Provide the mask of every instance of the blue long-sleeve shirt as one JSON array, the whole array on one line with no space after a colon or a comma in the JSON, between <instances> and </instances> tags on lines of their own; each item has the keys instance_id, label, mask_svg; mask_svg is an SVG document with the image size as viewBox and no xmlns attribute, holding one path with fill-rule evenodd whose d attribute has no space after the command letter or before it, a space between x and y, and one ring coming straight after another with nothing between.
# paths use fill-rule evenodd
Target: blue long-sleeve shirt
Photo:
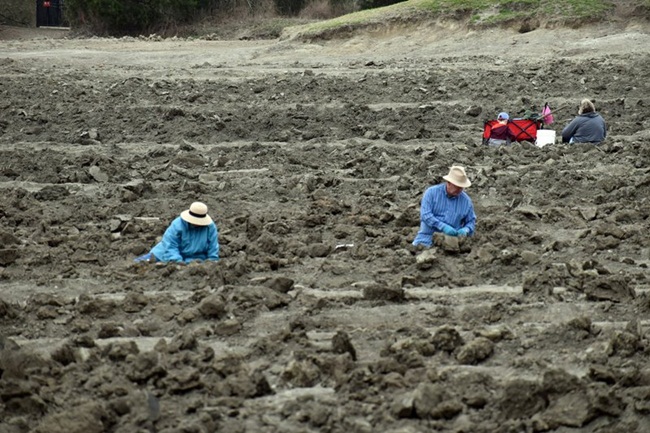
<instances>
[{"instance_id":1,"label":"blue long-sleeve shirt","mask_svg":"<svg viewBox=\"0 0 650 433\"><path fill-rule=\"evenodd\" d=\"M195 260L210 260L215 261L219 260L219 254L218 231L214 222L207 226L198 226L190 224L179 217L175 218L165 232L162 239L158 244L154 246L151 252L157 261L166 262L183 262L188 263Z\"/></svg>"},{"instance_id":2,"label":"blue long-sleeve shirt","mask_svg":"<svg viewBox=\"0 0 650 433\"><path fill-rule=\"evenodd\" d=\"M421 212L420 210L421 222L420 229L412 245L420 244L430 247L432 244L432 237L435 232L441 232L445 224L457 230L466 227L469 231L468 236L472 236L475 230L476 216L474 210L472 201L467 193L463 191L457 197L451 197L447 195L446 188L446 182L429 187L425 192L421 202Z\"/></svg>"}]
</instances>

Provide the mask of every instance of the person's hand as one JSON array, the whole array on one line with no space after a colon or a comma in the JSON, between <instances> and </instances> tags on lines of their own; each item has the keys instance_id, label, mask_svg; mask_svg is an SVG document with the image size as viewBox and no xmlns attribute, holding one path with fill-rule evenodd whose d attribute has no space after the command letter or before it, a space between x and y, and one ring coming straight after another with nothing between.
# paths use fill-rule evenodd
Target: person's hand
<instances>
[{"instance_id":1,"label":"person's hand","mask_svg":"<svg viewBox=\"0 0 650 433\"><path fill-rule=\"evenodd\" d=\"M443 233L449 236L457 236L458 234L456 230L450 226L445 224L442 229Z\"/></svg>"},{"instance_id":2,"label":"person's hand","mask_svg":"<svg viewBox=\"0 0 650 433\"><path fill-rule=\"evenodd\" d=\"M469 235L469 229L467 228L462 228L458 230L457 231L457 235L461 237L465 237Z\"/></svg>"}]
</instances>

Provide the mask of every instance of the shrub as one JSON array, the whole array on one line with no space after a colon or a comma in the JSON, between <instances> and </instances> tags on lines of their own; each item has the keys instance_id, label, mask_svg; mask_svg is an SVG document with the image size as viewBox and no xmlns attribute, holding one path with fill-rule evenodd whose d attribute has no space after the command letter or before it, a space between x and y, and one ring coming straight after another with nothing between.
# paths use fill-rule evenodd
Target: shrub
<instances>
[{"instance_id":1,"label":"shrub","mask_svg":"<svg viewBox=\"0 0 650 433\"><path fill-rule=\"evenodd\" d=\"M6 2L0 10L0 24L19 25L27 25L33 22L34 9L35 9L31 3L20 0L6 0Z\"/></svg>"},{"instance_id":2,"label":"shrub","mask_svg":"<svg viewBox=\"0 0 650 433\"><path fill-rule=\"evenodd\" d=\"M279 14L284 15L288 15L293 16L298 15L305 5L306 1L304 0L275 0L276 9Z\"/></svg>"},{"instance_id":3,"label":"shrub","mask_svg":"<svg viewBox=\"0 0 650 433\"><path fill-rule=\"evenodd\" d=\"M310 0L303 8L300 12L299 16L303 18L320 20L325 19L329 19L356 11L356 3L352 0Z\"/></svg>"},{"instance_id":4,"label":"shrub","mask_svg":"<svg viewBox=\"0 0 650 433\"><path fill-rule=\"evenodd\" d=\"M66 17L73 27L85 27L94 33L127 34L150 32L171 25L188 21L196 15L200 5L199 0L66 0Z\"/></svg>"},{"instance_id":5,"label":"shrub","mask_svg":"<svg viewBox=\"0 0 650 433\"><path fill-rule=\"evenodd\" d=\"M370 9L387 6L394 4L400 3L407 0L359 0L358 3L360 9Z\"/></svg>"}]
</instances>

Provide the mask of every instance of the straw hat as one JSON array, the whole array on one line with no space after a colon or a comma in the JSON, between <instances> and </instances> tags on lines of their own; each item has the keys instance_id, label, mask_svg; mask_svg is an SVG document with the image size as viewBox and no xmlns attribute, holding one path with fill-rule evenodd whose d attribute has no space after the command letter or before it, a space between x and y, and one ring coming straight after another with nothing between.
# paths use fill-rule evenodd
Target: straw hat
<instances>
[{"instance_id":1,"label":"straw hat","mask_svg":"<svg viewBox=\"0 0 650 433\"><path fill-rule=\"evenodd\" d=\"M449 174L443 177L443 179L459 187L464 188L470 187L471 183L466 174L465 169L461 166L452 166L450 169Z\"/></svg>"},{"instance_id":2,"label":"straw hat","mask_svg":"<svg viewBox=\"0 0 650 433\"><path fill-rule=\"evenodd\" d=\"M210 225L213 221L208 214L208 210L207 205L201 202L195 202L191 204L190 208L182 212L180 216L185 221L192 224L199 226L206 226Z\"/></svg>"}]
</instances>

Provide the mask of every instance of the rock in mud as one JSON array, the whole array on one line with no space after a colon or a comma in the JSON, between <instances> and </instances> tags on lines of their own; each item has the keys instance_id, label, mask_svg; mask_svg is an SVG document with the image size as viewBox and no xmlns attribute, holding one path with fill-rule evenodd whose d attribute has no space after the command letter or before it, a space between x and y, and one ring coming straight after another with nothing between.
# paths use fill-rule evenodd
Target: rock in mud
<instances>
[{"instance_id":1,"label":"rock in mud","mask_svg":"<svg viewBox=\"0 0 650 433\"><path fill-rule=\"evenodd\" d=\"M407 394L397 396L391 405L391 413L397 418L411 418L414 413L414 397L412 392Z\"/></svg>"},{"instance_id":2,"label":"rock in mud","mask_svg":"<svg viewBox=\"0 0 650 433\"><path fill-rule=\"evenodd\" d=\"M386 285L378 283L364 285L362 292L363 292L363 298L367 300L382 300L392 302L403 302L405 299L405 290L400 287L395 288L386 286Z\"/></svg>"},{"instance_id":3,"label":"rock in mud","mask_svg":"<svg viewBox=\"0 0 650 433\"><path fill-rule=\"evenodd\" d=\"M289 363L282 373L281 376L284 381L296 387L311 387L316 385L320 379L321 375L320 369L311 359L307 358L308 359L295 359L289 362Z\"/></svg>"},{"instance_id":4,"label":"rock in mud","mask_svg":"<svg viewBox=\"0 0 650 433\"><path fill-rule=\"evenodd\" d=\"M554 430L561 426L574 427L581 427L595 418L597 414L587 395L582 392L573 392L552 400L548 408L540 417L546 424L549 430Z\"/></svg>"},{"instance_id":5,"label":"rock in mud","mask_svg":"<svg viewBox=\"0 0 650 433\"><path fill-rule=\"evenodd\" d=\"M538 262L539 262L539 255L533 252L529 251L522 251L519 255L522 261L528 265L532 265Z\"/></svg>"},{"instance_id":6,"label":"rock in mud","mask_svg":"<svg viewBox=\"0 0 650 433\"><path fill-rule=\"evenodd\" d=\"M122 303L122 308L124 312L131 313L136 313L141 311L147 306L149 302L149 298L142 293L129 292L131 293L127 293Z\"/></svg>"},{"instance_id":7,"label":"rock in mud","mask_svg":"<svg viewBox=\"0 0 650 433\"><path fill-rule=\"evenodd\" d=\"M144 383L152 377L163 377L167 375L167 370L160 364L161 354L156 351L148 351L137 354L132 360L129 367L127 367L126 376L131 380L137 383Z\"/></svg>"},{"instance_id":8,"label":"rock in mud","mask_svg":"<svg viewBox=\"0 0 650 433\"><path fill-rule=\"evenodd\" d=\"M436 331L433 336L431 342L435 345L436 349L444 351L451 353L457 348L463 345L464 341L459 332L455 328L447 326L444 326Z\"/></svg>"},{"instance_id":9,"label":"rock in mud","mask_svg":"<svg viewBox=\"0 0 650 433\"><path fill-rule=\"evenodd\" d=\"M416 256L416 267L420 270L425 270L430 269L436 264L438 260L434 249L427 249L422 252Z\"/></svg>"},{"instance_id":10,"label":"rock in mud","mask_svg":"<svg viewBox=\"0 0 650 433\"><path fill-rule=\"evenodd\" d=\"M591 206L593 207L585 207L579 208L579 212L582 217L585 221L591 221L595 219L598 211L597 207Z\"/></svg>"},{"instance_id":11,"label":"rock in mud","mask_svg":"<svg viewBox=\"0 0 650 433\"><path fill-rule=\"evenodd\" d=\"M582 392L584 391L584 386L581 380L577 377L560 368L554 368L544 372L542 379L542 391L549 394L564 394L578 390Z\"/></svg>"},{"instance_id":12,"label":"rock in mud","mask_svg":"<svg viewBox=\"0 0 650 433\"><path fill-rule=\"evenodd\" d=\"M308 252L309 256L314 258L323 257L327 257L330 253L332 249L329 245L322 243L316 243L308 247Z\"/></svg>"},{"instance_id":13,"label":"rock in mud","mask_svg":"<svg viewBox=\"0 0 650 433\"><path fill-rule=\"evenodd\" d=\"M18 313L18 309L13 305L7 302L0 298L0 319L5 318L12 318L16 317ZM2 336L0 336L0 350L3 350L4 341Z\"/></svg>"},{"instance_id":14,"label":"rock in mud","mask_svg":"<svg viewBox=\"0 0 650 433\"><path fill-rule=\"evenodd\" d=\"M587 299L597 301L628 302L634 299L636 295L634 288L630 286L629 282L624 276L618 275L599 275L585 274L582 281L582 288L587 297Z\"/></svg>"},{"instance_id":15,"label":"rock in mud","mask_svg":"<svg viewBox=\"0 0 650 433\"><path fill-rule=\"evenodd\" d=\"M483 337L479 337L471 341L461 348L456 357L459 363L468 365L473 364L477 364L491 356L494 350L494 343L488 339Z\"/></svg>"},{"instance_id":16,"label":"rock in mud","mask_svg":"<svg viewBox=\"0 0 650 433\"><path fill-rule=\"evenodd\" d=\"M432 342L432 337L428 334L425 336L415 336L402 340L397 341L388 347L387 350L391 353L397 355L414 351L420 355L429 357L434 355L436 351L436 347Z\"/></svg>"},{"instance_id":17,"label":"rock in mud","mask_svg":"<svg viewBox=\"0 0 650 433\"><path fill-rule=\"evenodd\" d=\"M482 112L482 107L476 105L472 105L465 110L464 113L465 114L472 117L478 117Z\"/></svg>"},{"instance_id":18,"label":"rock in mud","mask_svg":"<svg viewBox=\"0 0 650 433\"><path fill-rule=\"evenodd\" d=\"M601 415L612 417L618 417L622 415L626 407L627 403L618 394L617 390L603 383L596 383L589 386L588 393L590 400L597 412Z\"/></svg>"},{"instance_id":19,"label":"rock in mud","mask_svg":"<svg viewBox=\"0 0 650 433\"><path fill-rule=\"evenodd\" d=\"M636 319L627 324L625 330L616 332L610 342L613 353L624 357L629 357L633 355L638 351L640 351L644 348L643 335L640 324Z\"/></svg>"},{"instance_id":20,"label":"rock in mud","mask_svg":"<svg viewBox=\"0 0 650 433\"><path fill-rule=\"evenodd\" d=\"M275 277L271 278L264 283L264 285L279 293L288 293L293 288L294 284L294 280L283 276L278 276L280 277Z\"/></svg>"},{"instance_id":21,"label":"rock in mud","mask_svg":"<svg viewBox=\"0 0 650 433\"><path fill-rule=\"evenodd\" d=\"M44 187L39 191L34 194L35 198L40 201L53 201L60 200L70 195L70 193L65 186L57 185L49 185Z\"/></svg>"},{"instance_id":22,"label":"rock in mud","mask_svg":"<svg viewBox=\"0 0 650 433\"><path fill-rule=\"evenodd\" d=\"M501 417L505 419L526 419L546 409L547 405L545 398L540 392L540 386L537 382L524 379L516 379L509 382L504 386L501 397L497 400L497 406L499 409Z\"/></svg>"},{"instance_id":23,"label":"rock in mud","mask_svg":"<svg viewBox=\"0 0 650 433\"><path fill-rule=\"evenodd\" d=\"M98 182L101 183L107 182L109 180L109 176L106 173L102 171L100 167L96 166L93 166L89 168L89 172L90 176Z\"/></svg>"},{"instance_id":24,"label":"rock in mud","mask_svg":"<svg viewBox=\"0 0 650 433\"><path fill-rule=\"evenodd\" d=\"M199 346L197 336L191 331L188 330L176 335L165 347L165 351L169 353L177 353L183 351L193 351L197 350Z\"/></svg>"},{"instance_id":25,"label":"rock in mud","mask_svg":"<svg viewBox=\"0 0 650 433\"><path fill-rule=\"evenodd\" d=\"M545 265L544 270L540 271L528 271L524 272L524 276L522 288L524 294L531 294L545 296L552 296L554 287L565 287L578 284L577 280L571 276L568 266L564 263L555 263L553 264Z\"/></svg>"},{"instance_id":26,"label":"rock in mud","mask_svg":"<svg viewBox=\"0 0 650 433\"><path fill-rule=\"evenodd\" d=\"M19 254L17 249L8 249L4 248L6 249L0 249L0 266L8 266L12 264L19 258Z\"/></svg>"},{"instance_id":27,"label":"rock in mud","mask_svg":"<svg viewBox=\"0 0 650 433\"><path fill-rule=\"evenodd\" d=\"M196 389L201 389L206 385L201 379L200 373L196 368L189 366L169 371L168 375L163 380L165 386L170 393L175 394L183 394Z\"/></svg>"},{"instance_id":28,"label":"rock in mud","mask_svg":"<svg viewBox=\"0 0 650 433\"><path fill-rule=\"evenodd\" d=\"M437 384L423 383L418 386L414 392L413 397L413 402L414 412L417 417L423 419L451 419L464 410L462 403L454 398L451 394L444 386Z\"/></svg>"},{"instance_id":29,"label":"rock in mud","mask_svg":"<svg viewBox=\"0 0 650 433\"><path fill-rule=\"evenodd\" d=\"M231 289L226 298L229 305L233 304L239 309L259 309L262 305L271 310L288 305L290 298L288 295L277 292L265 286L257 285L259 286L237 286Z\"/></svg>"},{"instance_id":30,"label":"rock in mud","mask_svg":"<svg viewBox=\"0 0 650 433\"><path fill-rule=\"evenodd\" d=\"M103 423L102 419L108 419L108 415L102 404L94 402L90 402L71 406L71 408L45 417L40 423L34 431L34 433L102 433L109 427Z\"/></svg>"},{"instance_id":31,"label":"rock in mud","mask_svg":"<svg viewBox=\"0 0 650 433\"><path fill-rule=\"evenodd\" d=\"M590 317L586 316L580 316L570 320L567 325L571 330L576 331L583 331L590 335L594 332L594 328Z\"/></svg>"},{"instance_id":32,"label":"rock in mud","mask_svg":"<svg viewBox=\"0 0 650 433\"><path fill-rule=\"evenodd\" d=\"M62 365L65 366L70 364L81 360L81 356L78 349L74 347L72 343L68 342L56 349L51 353L51 357L54 361L58 362Z\"/></svg>"},{"instance_id":33,"label":"rock in mud","mask_svg":"<svg viewBox=\"0 0 650 433\"><path fill-rule=\"evenodd\" d=\"M453 236L448 236L444 234L440 233L435 233L433 237L434 245L439 248L443 251L447 253L455 254L461 251L460 244L465 239Z\"/></svg>"},{"instance_id":34,"label":"rock in mud","mask_svg":"<svg viewBox=\"0 0 650 433\"><path fill-rule=\"evenodd\" d=\"M351 357L353 361L357 361L357 356L356 351L351 341L349 336L346 332L342 331L338 331L333 337L331 342L332 346L332 351L337 354L348 353Z\"/></svg>"},{"instance_id":35,"label":"rock in mud","mask_svg":"<svg viewBox=\"0 0 650 433\"><path fill-rule=\"evenodd\" d=\"M206 318L211 319L219 319L225 316L227 312L226 309L226 304L222 296L215 294L216 295L211 295L203 299L200 303L198 309L202 315Z\"/></svg>"},{"instance_id":36,"label":"rock in mud","mask_svg":"<svg viewBox=\"0 0 650 433\"><path fill-rule=\"evenodd\" d=\"M4 246L11 245L16 245L20 244L20 239L13 234L8 232L0 231L0 245Z\"/></svg>"},{"instance_id":37,"label":"rock in mud","mask_svg":"<svg viewBox=\"0 0 650 433\"><path fill-rule=\"evenodd\" d=\"M22 348L11 339L0 337L0 378L5 380L12 379L28 379L31 374L31 371L40 368L45 367L49 364L42 356Z\"/></svg>"},{"instance_id":38,"label":"rock in mud","mask_svg":"<svg viewBox=\"0 0 650 433\"><path fill-rule=\"evenodd\" d=\"M213 330L216 335L223 336L229 336L234 335L241 331L242 325L240 321L235 318L230 319L225 319L220 321L213 326Z\"/></svg>"},{"instance_id":39,"label":"rock in mud","mask_svg":"<svg viewBox=\"0 0 650 433\"><path fill-rule=\"evenodd\" d=\"M137 355L139 351L137 344L133 341L127 341L123 342L113 342L104 347L101 352L101 356L109 359L112 361L122 361L126 359L129 355Z\"/></svg>"},{"instance_id":40,"label":"rock in mud","mask_svg":"<svg viewBox=\"0 0 650 433\"><path fill-rule=\"evenodd\" d=\"M112 316L117 306L114 300L94 299L86 295L79 296L79 302L76 307L77 311L81 314L90 316L94 318L107 318Z\"/></svg>"}]
</instances>

